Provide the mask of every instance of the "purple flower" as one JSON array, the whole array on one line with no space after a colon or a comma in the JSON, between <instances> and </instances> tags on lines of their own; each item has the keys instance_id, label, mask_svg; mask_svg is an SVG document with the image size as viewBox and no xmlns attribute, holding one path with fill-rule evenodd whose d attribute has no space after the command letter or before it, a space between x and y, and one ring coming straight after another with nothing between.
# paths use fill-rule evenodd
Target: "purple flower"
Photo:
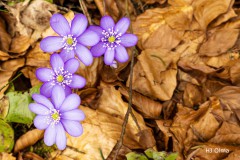
<instances>
[{"instance_id":1,"label":"purple flower","mask_svg":"<svg viewBox=\"0 0 240 160\"><path fill-rule=\"evenodd\" d=\"M81 135L83 131L82 124L81 126L80 121L84 120L85 116L84 114L78 107L80 104L80 97L76 94L71 94L65 97L64 89L60 86L54 86L52 93L51 101L46 97L42 95L38 94L33 94L32 97L36 103L31 103L28 108L33 112L37 114L34 120L35 127L41 130L45 130L44 137L44 141L46 145L50 146L56 143L57 147L61 150L65 149L67 140L65 131L72 136L76 137Z\"/></svg>"},{"instance_id":2,"label":"purple flower","mask_svg":"<svg viewBox=\"0 0 240 160\"><path fill-rule=\"evenodd\" d=\"M98 26L90 26L89 29L96 32L99 36L101 38L100 42L91 48L91 51L94 57L98 57L104 54L104 60L105 64L110 65L112 64L114 59L118 60L117 61L122 63L127 61L129 58L128 54L125 48L126 47L130 47L136 45L138 40L137 36L133 34L126 34L126 32L130 24L130 20L128 18L124 17L119 20L115 26L114 20L109 16L103 16L100 22L100 27Z\"/></svg>"},{"instance_id":3,"label":"purple flower","mask_svg":"<svg viewBox=\"0 0 240 160\"><path fill-rule=\"evenodd\" d=\"M92 54L86 46L91 46L96 45L99 41L100 40L97 34L94 32L90 30L86 30L88 23L86 16L82 14L77 14L74 18L71 23L71 27L70 27L68 22L65 18L65 17L60 14L55 14L51 17L50 22L50 24L52 28L59 36L50 36L43 39L40 44L41 49L45 52L54 52L60 49L62 49L61 53L60 54L64 61L64 62L68 60L69 59L74 58L75 53L82 62L87 66L92 64L93 60Z\"/></svg>"},{"instance_id":4,"label":"purple flower","mask_svg":"<svg viewBox=\"0 0 240 160\"><path fill-rule=\"evenodd\" d=\"M38 79L45 83L41 86L40 91L40 93L46 97L50 97L52 93L52 90L55 85L59 85L63 87L65 90L65 94L67 95L71 93L71 88L82 88L85 86L86 82L85 78L82 77L78 75L74 74L77 70L79 66L79 63L77 59L73 58L72 58L68 60L64 63L62 59L59 54L53 53L50 58L50 62L52 67L52 69L48 68L38 68L36 71L36 75Z\"/></svg>"}]
</instances>

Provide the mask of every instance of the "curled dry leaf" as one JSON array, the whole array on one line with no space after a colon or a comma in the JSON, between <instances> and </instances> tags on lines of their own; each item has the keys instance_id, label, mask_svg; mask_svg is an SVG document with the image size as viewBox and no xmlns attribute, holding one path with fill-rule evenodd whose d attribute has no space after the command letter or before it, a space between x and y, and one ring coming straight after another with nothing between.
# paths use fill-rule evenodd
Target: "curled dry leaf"
<instances>
[{"instance_id":1,"label":"curled dry leaf","mask_svg":"<svg viewBox=\"0 0 240 160\"><path fill-rule=\"evenodd\" d=\"M93 109L97 109L99 105L99 98L101 97L102 93L102 89L91 88L87 88L85 89L78 92L78 93L81 98L81 104L85 106L87 106Z\"/></svg>"},{"instance_id":2,"label":"curled dry leaf","mask_svg":"<svg viewBox=\"0 0 240 160\"><path fill-rule=\"evenodd\" d=\"M6 96L3 96L0 100L0 119L5 119L6 115L7 116L9 109L9 103L10 105L9 100L10 99Z\"/></svg>"},{"instance_id":3,"label":"curled dry leaf","mask_svg":"<svg viewBox=\"0 0 240 160\"><path fill-rule=\"evenodd\" d=\"M136 110L142 114L144 118L155 119L159 119L162 111L162 107L161 103L157 102L146 97L140 94L135 91L133 91L132 96L132 102L134 106L132 107ZM129 88L124 87L120 87L119 91L128 99L129 98L128 89Z\"/></svg>"},{"instance_id":4,"label":"curled dry leaf","mask_svg":"<svg viewBox=\"0 0 240 160\"><path fill-rule=\"evenodd\" d=\"M121 148L120 148L118 156L117 156L116 160L122 160L126 158L126 156L125 155L130 152L131 152L131 150L125 146L123 144ZM111 153L109 155L106 160L113 160L117 150L117 144L113 149Z\"/></svg>"},{"instance_id":5,"label":"curled dry leaf","mask_svg":"<svg viewBox=\"0 0 240 160\"><path fill-rule=\"evenodd\" d=\"M240 60L239 60L231 67L229 73L230 71L230 76L231 82L235 85L240 86L240 62L239 64ZM238 52L237 54L239 55Z\"/></svg>"},{"instance_id":6,"label":"curled dry leaf","mask_svg":"<svg viewBox=\"0 0 240 160\"><path fill-rule=\"evenodd\" d=\"M44 130L41 130L36 129L29 131L20 137L16 142L14 147L14 151L15 153L19 151L36 143L36 142L42 138L43 138Z\"/></svg>"},{"instance_id":7,"label":"curled dry leaf","mask_svg":"<svg viewBox=\"0 0 240 160\"><path fill-rule=\"evenodd\" d=\"M177 83L176 81L176 77L177 71L176 62L179 58L179 54L175 52L169 52L168 50L157 48L159 49L147 49L143 51L142 51L141 55L138 56L139 61L137 63L134 67L133 82L133 89L145 95L162 100L167 100L171 99L172 95Z\"/></svg>"},{"instance_id":8,"label":"curled dry leaf","mask_svg":"<svg viewBox=\"0 0 240 160\"><path fill-rule=\"evenodd\" d=\"M207 65L212 67L217 68L225 67L225 68L233 63L237 64L236 63L236 61L239 57L239 53L235 52L229 52L222 54L218 56L209 57L209 58L206 62Z\"/></svg>"},{"instance_id":9,"label":"curled dry leaf","mask_svg":"<svg viewBox=\"0 0 240 160\"><path fill-rule=\"evenodd\" d=\"M232 0L218 1L200 0L195 0L197 1L193 1L192 5L194 9L194 16L195 18L198 22L202 28L203 30L207 29L207 28L210 23L211 22L218 17L218 16L227 12Z\"/></svg>"},{"instance_id":10,"label":"curled dry leaf","mask_svg":"<svg viewBox=\"0 0 240 160\"><path fill-rule=\"evenodd\" d=\"M9 52L15 53L19 55L16 56L24 55L26 50L30 47L31 41L30 37L26 36L16 36L18 37L14 37L12 40Z\"/></svg>"}]
</instances>

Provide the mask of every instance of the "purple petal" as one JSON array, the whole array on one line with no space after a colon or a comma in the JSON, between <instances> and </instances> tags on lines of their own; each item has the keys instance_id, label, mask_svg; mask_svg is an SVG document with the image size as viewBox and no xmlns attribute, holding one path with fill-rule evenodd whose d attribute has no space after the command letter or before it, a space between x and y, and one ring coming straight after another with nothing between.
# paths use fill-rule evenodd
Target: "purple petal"
<instances>
[{"instance_id":1,"label":"purple petal","mask_svg":"<svg viewBox=\"0 0 240 160\"><path fill-rule=\"evenodd\" d=\"M136 35L132 34L123 34L125 35L121 36L120 40L121 39L120 45L121 44L125 47L131 47L136 45L138 40L138 37Z\"/></svg>"},{"instance_id":2,"label":"purple petal","mask_svg":"<svg viewBox=\"0 0 240 160\"><path fill-rule=\"evenodd\" d=\"M62 120L61 122L63 125L65 129L68 133L69 134L74 137L78 137L79 136L83 133L83 129L81 124L80 123L76 121L66 120Z\"/></svg>"},{"instance_id":3,"label":"purple petal","mask_svg":"<svg viewBox=\"0 0 240 160\"><path fill-rule=\"evenodd\" d=\"M99 43L92 47L91 50L90 50L93 56L96 57L102 56L106 51L106 47L103 47L104 42L103 44L103 42L99 42Z\"/></svg>"},{"instance_id":4,"label":"purple petal","mask_svg":"<svg viewBox=\"0 0 240 160\"><path fill-rule=\"evenodd\" d=\"M71 94L72 94L72 91L70 87L66 86L65 87L65 97L66 97Z\"/></svg>"},{"instance_id":5,"label":"purple petal","mask_svg":"<svg viewBox=\"0 0 240 160\"><path fill-rule=\"evenodd\" d=\"M52 54L50 58L50 63L52 67L53 70L55 71L61 69L59 68L64 68L64 63L60 55L59 55L55 53L56 54Z\"/></svg>"},{"instance_id":6,"label":"purple petal","mask_svg":"<svg viewBox=\"0 0 240 160\"><path fill-rule=\"evenodd\" d=\"M130 23L130 22L129 18L124 17L120 19L116 24L114 28L114 30L118 32L119 33L123 34L128 30Z\"/></svg>"},{"instance_id":7,"label":"purple petal","mask_svg":"<svg viewBox=\"0 0 240 160\"><path fill-rule=\"evenodd\" d=\"M59 109L63 102L65 98L65 92L62 86L58 85L56 85L53 87L52 94L51 98L54 105L56 109Z\"/></svg>"},{"instance_id":8,"label":"purple petal","mask_svg":"<svg viewBox=\"0 0 240 160\"><path fill-rule=\"evenodd\" d=\"M97 44L100 40L100 37L95 32L90 30L86 30L84 33L77 38L78 43L81 43L82 45L89 46L93 46Z\"/></svg>"},{"instance_id":9,"label":"purple petal","mask_svg":"<svg viewBox=\"0 0 240 160\"><path fill-rule=\"evenodd\" d=\"M80 60L81 61L87 66L91 65L93 61L93 57L91 53L88 48L87 48L84 46L80 44L77 44L76 46L76 50L75 50L77 55Z\"/></svg>"},{"instance_id":10,"label":"purple petal","mask_svg":"<svg viewBox=\"0 0 240 160\"><path fill-rule=\"evenodd\" d=\"M99 38L100 37L104 36L102 34L103 29L101 27L92 25L88 27L88 31L89 30L93 31L98 34Z\"/></svg>"},{"instance_id":11,"label":"purple petal","mask_svg":"<svg viewBox=\"0 0 240 160\"><path fill-rule=\"evenodd\" d=\"M52 94L52 90L54 85L51 84L54 82L51 81L49 82L47 82L42 85L40 89L40 94L44 95L45 97L50 98Z\"/></svg>"},{"instance_id":12,"label":"purple petal","mask_svg":"<svg viewBox=\"0 0 240 160\"><path fill-rule=\"evenodd\" d=\"M44 130L49 126L49 123L47 123L47 118L50 116L37 115L34 120L34 125L37 129Z\"/></svg>"},{"instance_id":13,"label":"purple petal","mask_svg":"<svg viewBox=\"0 0 240 160\"><path fill-rule=\"evenodd\" d=\"M77 37L83 33L86 29L88 24L88 21L85 15L81 14L76 14L73 20L72 19L71 28L71 34L75 36L76 37Z\"/></svg>"},{"instance_id":14,"label":"purple petal","mask_svg":"<svg viewBox=\"0 0 240 160\"><path fill-rule=\"evenodd\" d=\"M49 125L49 127L45 130L44 137L44 143L48 146L52 146L56 141L56 126L54 125Z\"/></svg>"},{"instance_id":15,"label":"purple petal","mask_svg":"<svg viewBox=\"0 0 240 160\"><path fill-rule=\"evenodd\" d=\"M57 33L62 36L65 36L69 34L70 32L70 27L68 22L64 16L60 14L55 14L51 17L50 22L50 24L53 30Z\"/></svg>"},{"instance_id":16,"label":"purple petal","mask_svg":"<svg viewBox=\"0 0 240 160\"><path fill-rule=\"evenodd\" d=\"M107 49L104 55L104 61L106 65L111 65L113 63L115 51L114 49Z\"/></svg>"},{"instance_id":17,"label":"purple petal","mask_svg":"<svg viewBox=\"0 0 240 160\"><path fill-rule=\"evenodd\" d=\"M72 81L69 86L72 88L83 88L86 84L86 79L78 75L76 75L74 74L72 78Z\"/></svg>"},{"instance_id":18,"label":"purple petal","mask_svg":"<svg viewBox=\"0 0 240 160\"><path fill-rule=\"evenodd\" d=\"M48 108L52 110L53 108L54 110L54 107L52 103L44 96L39 94L33 94L32 97L36 103L42 104L42 105L47 107Z\"/></svg>"},{"instance_id":19,"label":"purple petal","mask_svg":"<svg viewBox=\"0 0 240 160\"><path fill-rule=\"evenodd\" d=\"M40 48L45 52L53 52L58 50L62 48L64 43L63 40L63 38L58 36L49 36L45 38L40 42Z\"/></svg>"},{"instance_id":20,"label":"purple petal","mask_svg":"<svg viewBox=\"0 0 240 160\"><path fill-rule=\"evenodd\" d=\"M51 69L47 68L38 68L36 71L36 76L40 81L45 82L46 82L52 79L53 71Z\"/></svg>"},{"instance_id":21,"label":"purple petal","mask_svg":"<svg viewBox=\"0 0 240 160\"><path fill-rule=\"evenodd\" d=\"M75 109L70 111L64 112L62 113L61 118L64 119L68 120L83 121L85 118L85 114L79 109Z\"/></svg>"},{"instance_id":22,"label":"purple petal","mask_svg":"<svg viewBox=\"0 0 240 160\"><path fill-rule=\"evenodd\" d=\"M100 26L104 29L106 30L114 28L115 24L113 19L109 16L105 16L101 18L100 22Z\"/></svg>"},{"instance_id":23,"label":"purple petal","mask_svg":"<svg viewBox=\"0 0 240 160\"><path fill-rule=\"evenodd\" d=\"M65 131L61 123L58 123L56 126L56 144L59 150L64 150L66 148L66 144L67 140Z\"/></svg>"},{"instance_id":24,"label":"purple petal","mask_svg":"<svg viewBox=\"0 0 240 160\"><path fill-rule=\"evenodd\" d=\"M74 73L78 70L79 65L80 65L77 59L73 58L71 59L69 59L69 60L65 62L64 66L64 70L69 72L73 74Z\"/></svg>"},{"instance_id":25,"label":"purple petal","mask_svg":"<svg viewBox=\"0 0 240 160\"><path fill-rule=\"evenodd\" d=\"M40 104L36 103L32 103L30 104L29 105L29 109L34 113L40 115L48 115L50 112L50 110L44 106Z\"/></svg>"},{"instance_id":26,"label":"purple petal","mask_svg":"<svg viewBox=\"0 0 240 160\"><path fill-rule=\"evenodd\" d=\"M79 107L81 100L80 102L80 98L79 95L75 94L70 94L70 95L66 97L60 109L61 112L69 111L75 109Z\"/></svg>"},{"instance_id":27,"label":"purple petal","mask_svg":"<svg viewBox=\"0 0 240 160\"><path fill-rule=\"evenodd\" d=\"M120 45L116 48L116 50L115 59L119 62L123 63L127 61L129 58L129 56L126 49L124 49L126 48Z\"/></svg>"},{"instance_id":28,"label":"purple petal","mask_svg":"<svg viewBox=\"0 0 240 160\"><path fill-rule=\"evenodd\" d=\"M72 50L68 51L64 49L59 53L61 54L59 54L64 62L65 62L70 59L73 58L74 58L75 55L74 50Z\"/></svg>"}]
</instances>

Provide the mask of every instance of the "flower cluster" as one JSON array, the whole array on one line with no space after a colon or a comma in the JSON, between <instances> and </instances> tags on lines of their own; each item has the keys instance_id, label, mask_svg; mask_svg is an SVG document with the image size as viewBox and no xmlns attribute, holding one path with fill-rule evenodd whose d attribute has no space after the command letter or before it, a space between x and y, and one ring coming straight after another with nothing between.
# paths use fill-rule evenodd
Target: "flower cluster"
<instances>
[{"instance_id":1,"label":"flower cluster","mask_svg":"<svg viewBox=\"0 0 240 160\"><path fill-rule=\"evenodd\" d=\"M45 130L44 137L44 141L46 145L50 146L56 143L57 147L61 150L65 149L67 141L65 131L72 136L80 136L83 131L80 121L84 120L85 116L83 112L78 107L80 104L80 97L76 94L72 93L72 89L78 89L83 88L86 84L85 78L74 73L78 70L80 64L79 61L88 66L92 64L94 57L99 57L104 55L104 61L106 65L116 66L116 61L121 63L126 62L129 58L127 51L125 47L130 47L136 45L138 38L133 34L127 34L126 32L130 24L130 20L124 17L115 24L113 19L109 16L103 16L100 22L100 26L88 26L88 22L86 16L82 14L76 14L70 24L61 14L54 14L50 20L50 25L54 31L59 35L57 36L50 36L43 39L40 43L41 49L45 52L50 52L54 53L50 57L51 68L38 68L36 71L36 76L43 84L40 89L40 94L33 94L32 97L36 103L29 104L29 109L37 115L34 120L35 127L41 130Z\"/></svg>"}]
</instances>

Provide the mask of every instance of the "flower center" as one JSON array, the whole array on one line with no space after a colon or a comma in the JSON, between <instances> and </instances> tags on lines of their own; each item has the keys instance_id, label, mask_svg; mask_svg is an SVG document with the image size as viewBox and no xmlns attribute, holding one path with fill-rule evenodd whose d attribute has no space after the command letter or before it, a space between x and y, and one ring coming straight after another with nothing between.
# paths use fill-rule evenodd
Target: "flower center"
<instances>
[{"instance_id":1,"label":"flower center","mask_svg":"<svg viewBox=\"0 0 240 160\"><path fill-rule=\"evenodd\" d=\"M114 42L116 38L114 36L110 36L108 39L108 42L112 43L113 42Z\"/></svg>"},{"instance_id":2,"label":"flower center","mask_svg":"<svg viewBox=\"0 0 240 160\"><path fill-rule=\"evenodd\" d=\"M59 81L60 83L64 81L64 79L63 75L58 75L56 79L57 79L58 83Z\"/></svg>"},{"instance_id":3,"label":"flower center","mask_svg":"<svg viewBox=\"0 0 240 160\"><path fill-rule=\"evenodd\" d=\"M54 121L56 121L60 120L60 116L58 112L56 110L51 116Z\"/></svg>"},{"instance_id":4,"label":"flower center","mask_svg":"<svg viewBox=\"0 0 240 160\"><path fill-rule=\"evenodd\" d=\"M107 47L109 49L113 49L117 47L119 44L120 46L121 39L120 39L122 35L121 33L118 33L118 30L114 30L113 28L109 28L108 30L103 30L102 33L103 37L102 35L101 41L104 42L103 47Z\"/></svg>"},{"instance_id":5,"label":"flower center","mask_svg":"<svg viewBox=\"0 0 240 160\"><path fill-rule=\"evenodd\" d=\"M48 80L52 82L51 84L53 85L57 84L62 86L64 89L67 84L67 86L71 84L72 80L72 73L68 72L68 71L63 69L63 67L61 67L55 70L54 71L51 77L52 78Z\"/></svg>"},{"instance_id":6,"label":"flower center","mask_svg":"<svg viewBox=\"0 0 240 160\"><path fill-rule=\"evenodd\" d=\"M50 117L49 115L46 119L46 122L51 125L55 125L59 123L61 119L61 113L59 113L59 110L53 109L51 110L50 111Z\"/></svg>"},{"instance_id":7,"label":"flower center","mask_svg":"<svg viewBox=\"0 0 240 160\"><path fill-rule=\"evenodd\" d=\"M73 37L73 35L66 35L68 36L63 36L63 41L62 39L63 43L63 49L67 50L67 52L72 51L72 50L77 48L76 47L77 42L76 38Z\"/></svg>"},{"instance_id":8,"label":"flower center","mask_svg":"<svg viewBox=\"0 0 240 160\"><path fill-rule=\"evenodd\" d=\"M68 37L66 41L68 45L72 45L74 41L73 40L71 37L69 39Z\"/></svg>"}]
</instances>

